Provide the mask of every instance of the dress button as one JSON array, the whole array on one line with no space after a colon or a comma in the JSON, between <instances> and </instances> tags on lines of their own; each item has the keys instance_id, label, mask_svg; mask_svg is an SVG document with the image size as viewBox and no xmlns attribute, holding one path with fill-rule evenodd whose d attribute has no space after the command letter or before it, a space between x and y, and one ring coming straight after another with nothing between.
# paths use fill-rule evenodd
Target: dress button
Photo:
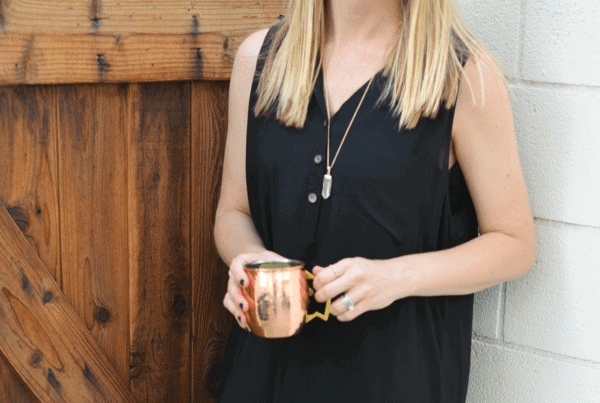
<instances>
[{"instance_id":1,"label":"dress button","mask_svg":"<svg viewBox=\"0 0 600 403\"><path fill-rule=\"evenodd\" d=\"M325 127L327 127L327 120L324 120L323 125Z\"/></svg>"},{"instance_id":2,"label":"dress button","mask_svg":"<svg viewBox=\"0 0 600 403\"><path fill-rule=\"evenodd\" d=\"M322 158L321 154L317 154L314 158L314 162L317 164L320 164L322 162Z\"/></svg>"},{"instance_id":3,"label":"dress button","mask_svg":"<svg viewBox=\"0 0 600 403\"><path fill-rule=\"evenodd\" d=\"M317 200L317 195L314 193L310 193L308 197L309 202L314 204Z\"/></svg>"}]
</instances>

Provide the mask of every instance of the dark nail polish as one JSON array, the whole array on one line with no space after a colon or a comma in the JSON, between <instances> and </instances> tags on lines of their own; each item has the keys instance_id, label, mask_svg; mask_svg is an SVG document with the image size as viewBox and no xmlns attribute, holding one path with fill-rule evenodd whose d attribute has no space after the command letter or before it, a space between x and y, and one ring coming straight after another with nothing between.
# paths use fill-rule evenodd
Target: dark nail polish
<instances>
[{"instance_id":1,"label":"dark nail polish","mask_svg":"<svg viewBox=\"0 0 600 403\"><path fill-rule=\"evenodd\" d=\"M241 316L238 316L238 321L241 321Z\"/></svg>"},{"instance_id":2,"label":"dark nail polish","mask_svg":"<svg viewBox=\"0 0 600 403\"><path fill-rule=\"evenodd\" d=\"M245 285L244 284L244 280L242 278L240 281L241 286Z\"/></svg>"},{"instance_id":3,"label":"dark nail polish","mask_svg":"<svg viewBox=\"0 0 600 403\"><path fill-rule=\"evenodd\" d=\"M240 303L239 305L242 310L244 309L243 304L244 303Z\"/></svg>"}]
</instances>

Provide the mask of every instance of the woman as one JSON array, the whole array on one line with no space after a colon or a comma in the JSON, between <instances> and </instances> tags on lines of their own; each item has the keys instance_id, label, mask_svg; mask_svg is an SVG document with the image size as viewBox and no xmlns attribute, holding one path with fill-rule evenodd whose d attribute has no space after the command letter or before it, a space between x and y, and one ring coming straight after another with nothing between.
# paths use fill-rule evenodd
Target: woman
<instances>
[{"instance_id":1,"label":"woman","mask_svg":"<svg viewBox=\"0 0 600 403\"><path fill-rule=\"evenodd\" d=\"M237 320L227 346L220 402L465 402L469 372L473 292L523 276L535 261L535 232L518 155L510 105L503 79L492 59L461 20L451 0L293 0L285 18L274 28L253 33L241 44L231 76L229 121L222 186L214 232L220 256L230 265L229 282L224 304ZM326 322L312 321L299 335L284 339L261 339L247 332L246 305L240 289L249 284L242 263L267 258L301 259L316 276L313 285L318 303L332 298L331 313L336 317Z\"/></svg>"}]
</instances>

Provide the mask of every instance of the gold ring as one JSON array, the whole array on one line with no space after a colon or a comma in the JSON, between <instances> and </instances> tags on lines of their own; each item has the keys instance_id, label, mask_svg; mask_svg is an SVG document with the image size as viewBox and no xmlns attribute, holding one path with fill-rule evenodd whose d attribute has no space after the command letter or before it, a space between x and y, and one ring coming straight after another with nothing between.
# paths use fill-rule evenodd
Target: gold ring
<instances>
[{"instance_id":1,"label":"gold ring","mask_svg":"<svg viewBox=\"0 0 600 403\"><path fill-rule=\"evenodd\" d=\"M334 273L336 277L337 280L339 278L339 274L338 273L335 269L334 267L330 267L334 272Z\"/></svg>"}]
</instances>

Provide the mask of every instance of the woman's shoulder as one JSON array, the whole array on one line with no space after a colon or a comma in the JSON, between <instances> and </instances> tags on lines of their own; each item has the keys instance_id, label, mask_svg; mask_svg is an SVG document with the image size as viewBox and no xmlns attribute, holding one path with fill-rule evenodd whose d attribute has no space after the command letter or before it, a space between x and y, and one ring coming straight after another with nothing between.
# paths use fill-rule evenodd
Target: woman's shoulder
<instances>
[{"instance_id":1,"label":"woman's shoulder","mask_svg":"<svg viewBox=\"0 0 600 403\"><path fill-rule=\"evenodd\" d=\"M230 93L235 93L237 97L243 95L243 99L249 97L252 83L260 51L266 35L270 29L266 28L257 31L249 35L240 45L236 53L232 68L230 86Z\"/></svg>"},{"instance_id":2,"label":"woman's shoulder","mask_svg":"<svg viewBox=\"0 0 600 403\"><path fill-rule=\"evenodd\" d=\"M470 56L464 68L464 74L460 82L460 86L456 103L452 134L453 142L460 148L464 149L468 148L476 152L478 147L483 151L488 152L483 147L514 135L514 129L512 111L509 94L505 79L493 57L486 53L476 57ZM461 154L459 149L456 154Z\"/></svg>"},{"instance_id":3,"label":"woman's shoulder","mask_svg":"<svg viewBox=\"0 0 600 403\"><path fill-rule=\"evenodd\" d=\"M240 45L237 51L234 61L231 79L233 81L239 81L236 79L241 78L243 82L250 81L251 83L253 77L257 62L263 43L270 28L266 28L254 32L247 37Z\"/></svg>"},{"instance_id":4,"label":"woman's shoulder","mask_svg":"<svg viewBox=\"0 0 600 403\"><path fill-rule=\"evenodd\" d=\"M474 108L484 108L488 100L493 100L494 97L501 96L506 93L506 82L500 70L496 61L488 52L476 55L471 55L465 59L464 66L464 74L461 80L457 102L458 105Z\"/></svg>"},{"instance_id":5,"label":"woman's shoulder","mask_svg":"<svg viewBox=\"0 0 600 403\"><path fill-rule=\"evenodd\" d=\"M257 59L266 36L270 28L265 28L254 32L249 35L240 45L236 54L236 59L241 59L252 58Z\"/></svg>"}]
</instances>

